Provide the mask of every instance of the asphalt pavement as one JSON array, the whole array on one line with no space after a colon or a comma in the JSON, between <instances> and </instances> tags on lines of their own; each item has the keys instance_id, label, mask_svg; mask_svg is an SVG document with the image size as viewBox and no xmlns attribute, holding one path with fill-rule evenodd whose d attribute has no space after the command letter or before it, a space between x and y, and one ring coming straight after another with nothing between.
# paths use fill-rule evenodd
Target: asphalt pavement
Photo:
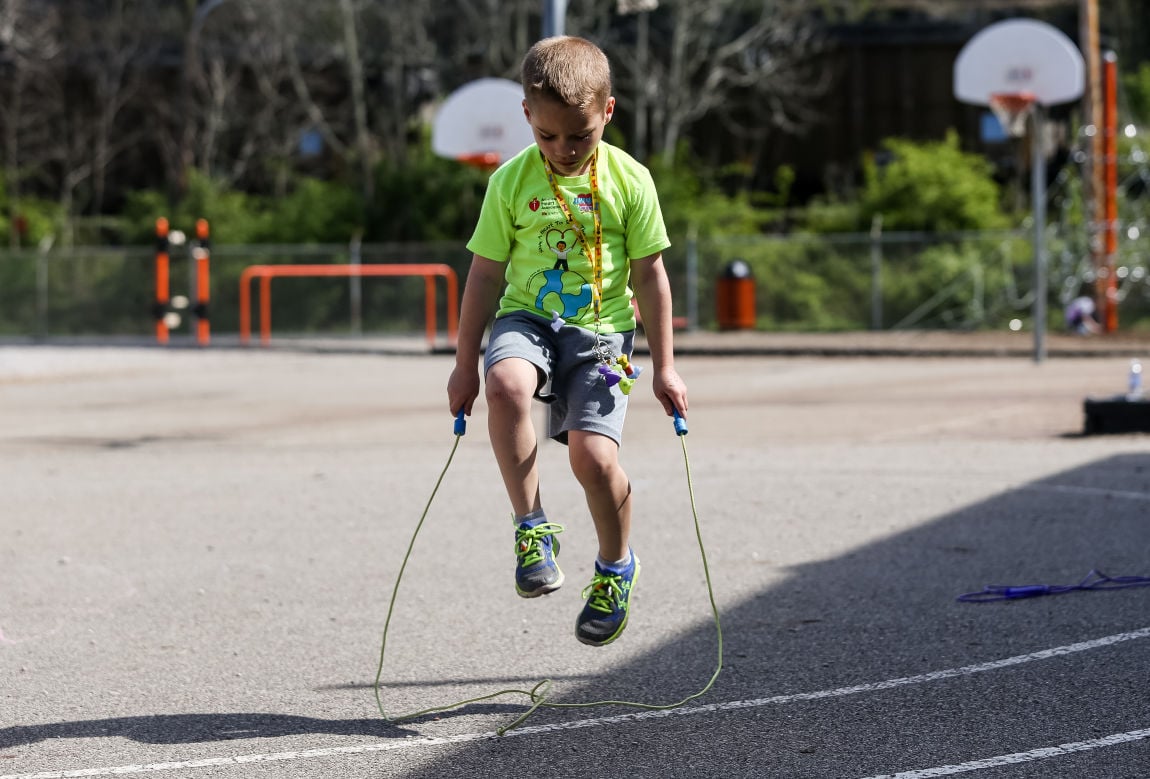
<instances>
[{"instance_id":1,"label":"asphalt pavement","mask_svg":"<svg viewBox=\"0 0 1150 779\"><path fill-rule=\"evenodd\" d=\"M564 589L531 602L515 597L509 512L489 449L483 404L456 441L444 391L452 355L390 342L277 339L272 348L70 344L0 346L0 779L145 775L181 777L842 777L1144 777L1150 774L1150 702L1141 679L1150 658L1150 588L1076 590L994 603L960 603L958 596L994 585L1073 585L1094 569L1112 577L1150 577L1150 435L1084 435L1083 400L1125 392L1129 361L1147 345L1136 338L1052 340L1046 360L1033 360L1024 334L1004 345L866 344L865 334L779 349L782 337L683 334L678 365L690 389L689 433L681 439L639 378L621 452L635 492L634 548L644 563L628 630L608 648L586 648L572 633L595 551L589 516L560 445L540 446L545 506L563 525ZM616 705L538 709L517 729L497 734L530 708L525 695L510 695L393 725L380 716L373 691L389 598L414 529L427 511L401 584L382 669L384 708L394 715L550 680L548 703L628 701L657 706L687 699L707 685L720 654L691 504L697 514L722 630L723 668L712 689L672 710Z\"/></svg>"}]
</instances>

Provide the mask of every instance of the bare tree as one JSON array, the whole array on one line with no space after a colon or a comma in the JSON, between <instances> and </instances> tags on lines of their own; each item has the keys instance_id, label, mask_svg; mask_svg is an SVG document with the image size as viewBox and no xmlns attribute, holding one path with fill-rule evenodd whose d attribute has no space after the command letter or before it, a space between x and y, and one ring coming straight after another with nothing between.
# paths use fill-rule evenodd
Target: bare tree
<instances>
[{"instance_id":1,"label":"bare tree","mask_svg":"<svg viewBox=\"0 0 1150 779\"><path fill-rule=\"evenodd\" d=\"M99 19L83 14L84 3L76 2L64 5L68 23L62 26L62 44L69 53L68 61L62 64L67 81L83 87L73 87L63 95L63 112L69 132L56 140L59 171L58 198L70 223L79 213L99 214L103 209L109 173L121 155L137 146L143 138L142 130L123 117L133 110L146 72L139 64L155 57L156 41L146 31L151 9L146 3L130 0L108 0ZM75 202L81 186L87 190L81 203ZM70 242L72 232L68 229L64 242Z\"/></svg>"},{"instance_id":2,"label":"bare tree","mask_svg":"<svg viewBox=\"0 0 1150 779\"><path fill-rule=\"evenodd\" d=\"M321 17L311 7L315 4L293 0L261 0L263 20L274 31L272 38L278 42L277 51L284 64L287 90L291 104L303 115L306 126L320 135L328 148L338 157L347 158L351 153L338 104L324 98L326 91L324 75L340 68L339 46L334 42L337 32L330 22L331 14L325 11Z\"/></svg>"},{"instance_id":3,"label":"bare tree","mask_svg":"<svg viewBox=\"0 0 1150 779\"><path fill-rule=\"evenodd\" d=\"M221 112L237 141L229 145L230 155L225 166L223 159L215 166L214 173L233 183L245 181L268 182L276 195L285 194L292 162L298 153L301 136L313 127L309 112L297 99L292 88L293 70L287 50L299 37L285 34L284 23L288 21L279 11L280 3L273 0L244 0L242 7L242 39L218 52L213 67L223 70L230 57L240 57L245 75L250 82L242 95L238 95L235 103Z\"/></svg>"},{"instance_id":4,"label":"bare tree","mask_svg":"<svg viewBox=\"0 0 1150 779\"><path fill-rule=\"evenodd\" d=\"M178 177L193 168L230 185L268 187L282 194L303 133L317 131L333 156L353 164L365 194L370 194L373 143L364 104L365 78L358 51L356 10L352 0L341 0L338 8L295 0L203 0L183 22L187 27L184 44L181 110L171 118L178 126Z\"/></svg>"},{"instance_id":5,"label":"bare tree","mask_svg":"<svg viewBox=\"0 0 1150 779\"><path fill-rule=\"evenodd\" d=\"M447 92L478 77L499 77L517 80L520 62L527 50L540 36L541 0L451 0L438 5L438 12L433 21L441 78Z\"/></svg>"},{"instance_id":6,"label":"bare tree","mask_svg":"<svg viewBox=\"0 0 1150 779\"><path fill-rule=\"evenodd\" d=\"M0 4L0 44L3 48L2 75L0 83L0 122L3 126L4 183L7 189L10 225L14 227L21 220L20 204L25 182L30 178L47 176L45 165L50 157L49 144L58 134L50 130L58 116L61 85L54 69L61 50L59 17L54 10L23 0L3 0ZM19 231L11 228L9 235L11 246L17 246L20 239Z\"/></svg>"},{"instance_id":7,"label":"bare tree","mask_svg":"<svg viewBox=\"0 0 1150 779\"><path fill-rule=\"evenodd\" d=\"M360 168L361 191L366 202L370 203L373 198L374 189L373 174L375 155L368 125L368 108L366 102L365 72L360 50L358 26L358 10L352 0L339 0L343 51L346 64L347 78L352 103L353 131L355 156Z\"/></svg>"},{"instance_id":8,"label":"bare tree","mask_svg":"<svg viewBox=\"0 0 1150 779\"><path fill-rule=\"evenodd\" d=\"M366 23L361 0L339 0L335 8L294 0L259 0L262 20L275 35L268 39L267 51L274 47L282 63L282 82L291 98L290 113L298 116L297 133L306 129L319 133L329 150L355 170L363 199L369 204L374 192L374 167L378 158L377 145L371 122L373 106L367 84L370 76L361 39ZM280 77L271 77L267 61L262 71L261 90L266 98L274 98L271 89Z\"/></svg>"},{"instance_id":9,"label":"bare tree","mask_svg":"<svg viewBox=\"0 0 1150 779\"><path fill-rule=\"evenodd\" d=\"M400 166L424 129L430 106L462 84L485 75L516 79L523 52L542 34L541 0L341 0L331 3L289 0L0 0L0 130L5 178L15 204L26 185L55 194L71 213L100 213L112 187L121 192L161 178L178 198L192 169L246 190L282 192L303 165L298 151L301 134L319 134L330 169L348 173L369 203L377 164L383 159ZM566 31L595 39L608 51L616 70L616 94L634 126L633 148L642 158L649 149L671 155L682 139L708 134L762 144L772 131L799 129L812 118L810 107L822 84L813 59L821 46L805 0L657 0L644 0L639 16L619 14L619 0L581 0L568 6ZM115 176L129 162L132 178Z\"/></svg>"},{"instance_id":10,"label":"bare tree","mask_svg":"<svg viewBox=\"0 0 1150 779\"><path fill-rule=\"evenodd\" d=\"M369 24L365 25L369 35L367 49L370 53L370 62L378 74L380 89L380 102L374 107L375 125L384 155L402 164L411 141L411 131L418 118L419 103L430 85L426 83L437 61L437 52L431 34L434 29L432 10L424 3L409 6L399 3L375 3L370 6L373 11Z\"/></svg>"},{"instance_id":11,"label":"bare tree","mask_svg":"<svg viewBox=\"0 0 1150 779\"><path fill-rule=\"evenodd\" d=\"M655 148L665 156L673 155L680 140L702 119L721 121L730 132L747 135L764 135L773 130L797 131L813 120L812 102L827 87L827 79L816 70L815 55L822 49L815 21L799 0L715 0L702 4L685 0L662 0L650 19L649 52L623 46L616 50L622 85L631 98L642 95L639 105L648 104Z\"/></svg>"}]
</instances>

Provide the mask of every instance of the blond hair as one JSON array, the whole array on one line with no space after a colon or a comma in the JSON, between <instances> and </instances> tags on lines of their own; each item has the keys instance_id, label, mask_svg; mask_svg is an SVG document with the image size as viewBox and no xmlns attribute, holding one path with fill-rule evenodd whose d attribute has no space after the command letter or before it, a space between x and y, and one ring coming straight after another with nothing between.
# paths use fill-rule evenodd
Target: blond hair
<instances>
[{"instance_id":1,"label":"blond hair","mask_svg":"<svg viewBox=\"0 0 1150 779\"><path fill-rule=\"evenodd\" d=\"M586 39L570 36L558 36L540 40L528 51L522 63L521 80L526 99L530 102L541 96L567 105L582 108L599 108L606 105L611 92L611 74L608 59L600 48Z\"/></svg>"}]
</instances>

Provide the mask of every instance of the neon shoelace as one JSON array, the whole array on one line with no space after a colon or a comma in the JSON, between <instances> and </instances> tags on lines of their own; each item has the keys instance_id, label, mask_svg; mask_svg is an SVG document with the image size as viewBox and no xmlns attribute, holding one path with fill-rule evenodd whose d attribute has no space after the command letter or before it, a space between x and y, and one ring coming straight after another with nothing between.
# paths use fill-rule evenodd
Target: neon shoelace
<instances>
[{"instance_id":1,"label":"neon shoelace","mask_svg":"<svg viewBox=\"0 0 1150 779\"><path fill-rule=\"evenodd\" d=\"M581 597L589 598L588 603L589 607L606 614L612 614L618 604L626 608L622 583L623 576L617 574L605 575L596 571L591 582L582 592Z\"/></svg>"},{"instance_id":2,"label":"neon shoelace","mask_svg":"<svg viewBox=\"0 0 1150 779\"><path fill-rule=\"evenodd\" d=\"M542 539L563 532L563 526L552 522L545 522L529 528L517 528L516 535L516 555L521 559L521 565L526 566L537 564L543 560Z\"/></svg>"}]
</instances>

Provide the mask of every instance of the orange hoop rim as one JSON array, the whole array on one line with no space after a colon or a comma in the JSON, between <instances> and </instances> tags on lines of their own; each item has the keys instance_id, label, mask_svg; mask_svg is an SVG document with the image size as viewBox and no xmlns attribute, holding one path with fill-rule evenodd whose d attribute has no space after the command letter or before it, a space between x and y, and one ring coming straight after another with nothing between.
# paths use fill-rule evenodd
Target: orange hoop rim
<instances>
[{"instance_id":1,"label":"orange hoop rim","mask_svg":"<svg viewBox=\"0 0 1150 779\"><path fill-rule=\"evenodd\" d=\"M1036 97L1033 93L1025 92L1018 92L1014 93L993 93L990 95L989 106L999 106L1013 113L1019 113L1032 107L1036 101Z\"/></svg>"},{"instance_id":2,"label":"orange hoop rim","mask_svg":"<svg viewBox=\"0 0 1150 779\"><path fill-rule=\"evenodd\" d=\"M500 160L499 154L494 152L483 152L477 153L458 155L456 160L464 164L481 169L488 169L498 167Z\"/></svg>"},{"instance_id":3,"label":"orange hoop rim","mask_svg":"<svg viewBox=\"0 0 1150 779\"><path fill-rule=\"evenodd\" d=\"M1036 96L1032 93L1026 92L1006 93L992 93L989 100L989 107L998 119L1004 131L1010 136L1018 138L1026 135L1027 120L1036 104Z\"/></svg>"}]
</instances>

